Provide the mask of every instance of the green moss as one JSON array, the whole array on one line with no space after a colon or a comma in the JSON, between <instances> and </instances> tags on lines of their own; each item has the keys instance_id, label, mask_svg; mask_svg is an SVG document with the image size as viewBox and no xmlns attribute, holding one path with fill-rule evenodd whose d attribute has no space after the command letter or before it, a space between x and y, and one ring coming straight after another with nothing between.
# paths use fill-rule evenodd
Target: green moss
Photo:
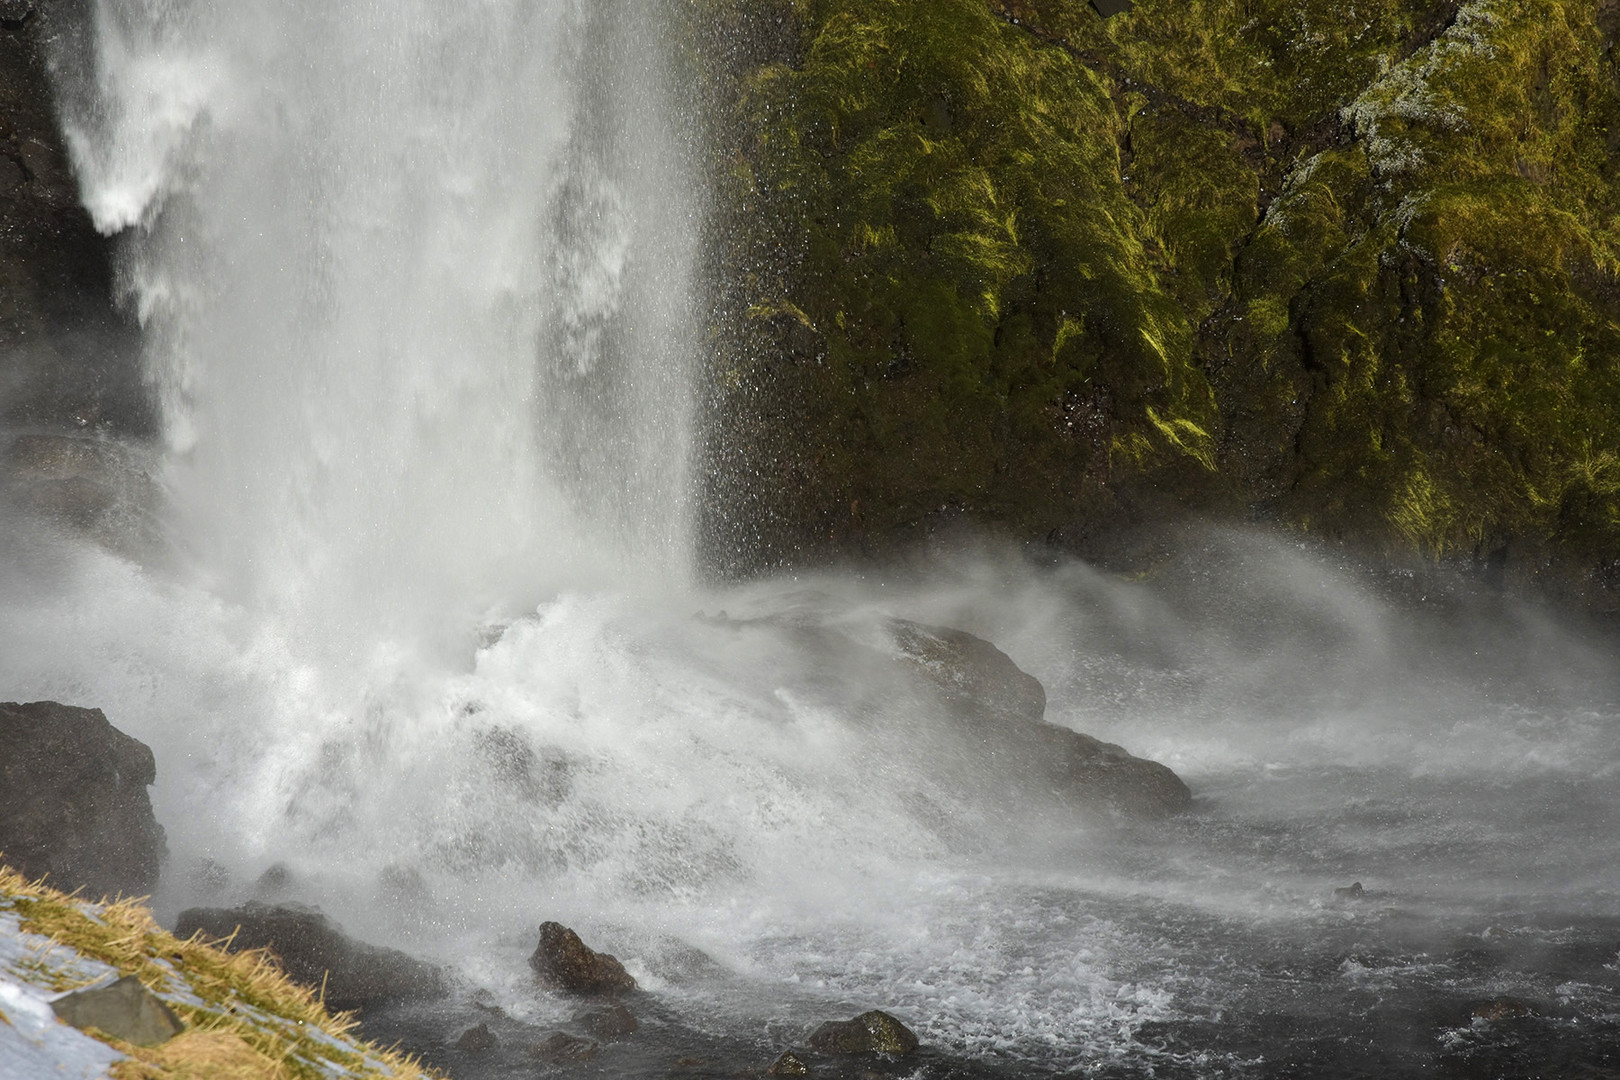
<instances>
[{"instance_id":1,"label":"green moss","mask_svg":"<svg viewBox=\"0 0 1620 1080\"><path fill-rule=\"evenodd\" d=\"M1147 499L1182 506L1247 505L1311 532L1449 559L1513 546L1526 559L1590 566L1619 550L1616 459L1620 459L1620 291L1614 151L1620 140L1609 9L1589 0L1141 0L1132 13L1105 20L1075 0L803 0L748 16L791 28L790 40L739 77L724 169L743 216L721 274L756 317L720 352L733 459L757 462L780 495L751 494L731 542L766 549L766 561L884 548L944 506L1027 536L1131 516Z\"/></svg>"}]
</instances>

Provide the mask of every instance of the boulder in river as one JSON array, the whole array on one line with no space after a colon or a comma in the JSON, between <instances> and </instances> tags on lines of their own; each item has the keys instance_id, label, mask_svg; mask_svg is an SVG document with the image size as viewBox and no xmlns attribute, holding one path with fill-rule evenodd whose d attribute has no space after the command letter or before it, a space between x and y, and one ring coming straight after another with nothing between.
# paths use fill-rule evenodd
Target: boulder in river
<instances>
[{"instance_id":1,"label":"boulder in river","mask_svg":"<svg viewBox=\"0 0 1620 1080\"><path fill-rule=\"evenodd\" d=\"M583 1028L596 1038L603 1041L625 1038L635 1033L639 1027L639 1023L635 1016L621 1002L613 1001L603 1007L585 1014L578 1019Z\"/></svg>"},{"instance_id":2,"label":"boulder in river","mask_svg":"<svg viewBox=\"0 0 1620 1080\"><path fill-rule=\"evenodd\" d=\"M576 994L607 994L636 990L637 984L614 956L596 952L588 947L574 931L555 922L548 921L541 925L539 942L529 961L531 967L548 987Z\"/></svg>"},{"instance_id":3,"label":"boulder in river","mask_svg":"<svg viewBox=\"0 0 1620 1080\"><path fill-rule=\"evenodd\" d=\"M324 994L324 1002L334 1011L357 1011L397 1001L437 998L449 992L446 978L439 968L394 949L367 944L351 938L319 911L299 904L269 905L253 901L234 909L192 908L181 913L174 934L183 939L199 932L226 945L232 951L263 948L277 955L288 977Z\"/></svg>"},{"instance_id":4,"label":"boulder in river","mask_svg":"<svg viewBox=\"0 0 1620 1080\"><path fill-rule=\"evenodd\" d=\"M915 1034L896 1018L881 1010L871 1010L847 1021L830 1021L821 1025L809 1038L808 1047L817 1053L838 1054L878 1053L897 1055L910 1054L918 1049L919 1042Z\"/></svg>"},{"instance_id":5,"label":"boulder in river","mask_svg":"<svg viewBox=\"0 0 1620 1080\"><path fill-rule=\"evenodd\" d=\"M1128 818L1161 818L1184 810L1191 804L1191 792L1180 778L1164 764L1132 755L1122 747L1045 721L1046 696L1042 686L992 643L960 630L892 619L888 627L901 656L935 688L948 714L964 729L991 739L1028 773L1042 779L1060 798L1089 810L1101 810Z\"/></svg>"},{"instance_id":6,"label":"boulder in river","mask_svg":"<svg viewBox=\"0 0 1620 1080\"><path fill-rule=\"evenodd\" d=\"M772 1077L803 1077L811 1075L807 1065L796 1055L791 1050L781 1054L766 1071L766 1075Z\"/></svg>"},{"instance_id":7,"label":"boulder in river","mask_svg":"<svg viewBox=\"0 0 1620 1080\"><path fill-rule=\"evenodd\" d=\"M48 702L0 703L0 855L27 878L49 877L51 885L66 891L82 889L93 895L145 895L155 888L166 849L163 829L156 821L146 788L156 779L155 761L149 747L115 728L101 711Z\"/></svg>"},{"instance_id":8,"label":"boulder in river","mask_svg":"<svg viewBox=\"0 0 1620 1080\"><path fill-rule=\"evenodd\" d=\"M528 1052L530 1057L547 1062L561 1064L586 1062L594 1059L600 1051L599 1045L591 1040L571 1035L564 1032L556 1032L546 1039L529 1047Z\"/></svg>"}]
</instances>

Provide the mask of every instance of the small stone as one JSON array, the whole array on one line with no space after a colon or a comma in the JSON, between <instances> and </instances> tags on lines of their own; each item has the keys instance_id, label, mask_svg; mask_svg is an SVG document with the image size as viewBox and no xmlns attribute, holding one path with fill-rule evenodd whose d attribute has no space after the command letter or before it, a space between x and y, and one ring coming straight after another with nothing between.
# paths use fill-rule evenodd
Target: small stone
<instances>
[{"instance_id":1,"label":"small stone","mask_svg":"<svg viewBox=\"0 0 1620 1080\"><path fill-rule=\"evenodd\" d=\"M612 993L637 990L637 984L614 956L593 951L585 945L574 931L557 923L548 921L540 926L540 940L528 963L547 986L573 993L584 994Z\"/></svg>"},{"instance_id":2,"label":"small stone","mask_svg":"<svg viewBox=\"0 0 1620 1080\"><path fill-rule=\"evenodd\" d=\"M529 1057L554 1063L581 1062L590 1061L596 1057L600 1049L597 1043L562 1032L556 1032L543 1042L531 1045L528 1050Z\"/></svg>"},{"instance_id":3,"label":"small stone","mask_svg":"<svg viewBox=\"0 0 1620 1080\"><path fill-rule=\"evenodd\" d=\"M700 1067L705 1064L704 1059L691 1056L682 1056L675 1061L676 1066L685 1068Z\"/></svg>"},{"instance_id":4,"label":"small stone","mask_svg":"<svg viewBox=\"0 0 1620 1080\"><path fill-rule=\"evenodd\" d=\"M822 1053L850 1054L857 1053L880 1053L902 1055L914 1052L919 1046L918 1037L895 1017L878 1010L871 1010L848 1021L831 1021L823 1024L810 1036L809 1049Z\"/></svg>"},{"instance_id":5,"label":"small stone","mask_svg":"<svg viewBox=\"0 0 1620 1080\"><path fill-rule=\"evenodd\" d=\"M1469 1012L1472 1018L1494 1022L1534 1015L1534 1009L1530 1004L1522 1000L1504 996L1483 1002L1475 1003Z\"/></svg>"},{"instance_id":6,"label":"small stone","mask_svg":"<svg viewBox=\"0 0 1620 1080\"><path fill-rule=\"evenodd\" d=\"M135 976L125 976L108 986L71 993L52 1002L52 1007L59 1019L81 1030L94 1028L123 1041L138 1046L153 1046L165 1042L182 1031L185 1026L163 1001L155 996Z\"/></svg>"},{"instance_id":7,"label":"small stone","mask_svg":"<svg viewBox=\"0 0 1620 1080\"><path fill-rule=\"evenodd\" d=\"M464 1032L454 1045L456 1049L469 1053L481 1053L499 1046L499 1040L490 1030L487 1023L481 1023Z\"/></svg>"},{"instance_id":8,"label":"small stone","mask_svg":"<svg viewBox=\"0 0 1620 1080\"><path fill-rule=\"evenodd\" d=\"M810 1075L809 1067L791 1051L786 1051L768 1068L766 1076L792 1076L801 1077Z\"/></svg>"},{"instance_id":9,"label":"small stone","mask_svg":"<svg viewBox=\"0 0 1620 1080\"><path fill-rule=\"evenodd\" d=\"M583 1015L580 1019L580 1023L592 1036L605 1041L627 1037L638 1030L639 1024L635 1016L621 1003L615 1001L605 1007Z\"/></svg>"},{"instance_id":10,"label":"small stone","mask_svg":"<svg viewBox=\"0 0 1620 1080\"><path fill-rule=\"evenodd\" d=\"M1362 883L1358 881L1347 887L1335 888L1334 893L1336 899L1347 900L1358 900L1364 898L1365 892Z\"/></svg>"}]
</instances>

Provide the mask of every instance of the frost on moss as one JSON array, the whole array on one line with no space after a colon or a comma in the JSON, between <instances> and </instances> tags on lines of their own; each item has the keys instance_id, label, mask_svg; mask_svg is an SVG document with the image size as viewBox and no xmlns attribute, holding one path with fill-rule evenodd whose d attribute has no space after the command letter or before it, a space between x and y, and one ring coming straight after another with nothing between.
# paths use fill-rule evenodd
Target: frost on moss
<instances>
[{"instance_id":1,"label":"frost on moss","mask_svg":"<svg viewBox=\"0 0 1620 1080\"><path fill-rule=\"evenodd\" d=\"M1147 505L1242 507L1323 535L1443 558L1513 550L1530 563L1589 567L1620 544L1616 352L1620 311L1612 150L1620 142L1609 8L1590 0L1142 0L1131 13L1104 20L1075 0L806 0L775 5L702 0L735 26L773 27L775 45L737 67L722 171L729 183L731 330L717 349L718 457L751 463L746 496L715 512L719 545L789 559L885 547L944 507L1031 537L1133 515Z\"/></svg>"}]
</instances>

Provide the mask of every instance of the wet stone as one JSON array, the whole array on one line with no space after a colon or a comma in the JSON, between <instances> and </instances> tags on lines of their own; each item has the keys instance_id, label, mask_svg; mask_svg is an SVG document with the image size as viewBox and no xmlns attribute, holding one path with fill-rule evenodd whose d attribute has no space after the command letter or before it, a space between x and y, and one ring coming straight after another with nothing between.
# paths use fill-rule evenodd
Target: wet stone
<instances>
[{"instance_id":1,"label":"wet stone","mask_svg":"<svg viewBox=\"0 0 1620 1080\"><path fill-rule=\"evenodd\" d=\"M809 1037L809 1048L819 1053L836 1054L879 1053L901 1055L912 1053L918 1049L919 1042L915 1034L893 1016L878 1010L871 1010L847 1021L831 1021L823 1024Z\"/></svg>"},{"instance_id":2,"label":"wet stone","mask_svg":"<svg viewBox=\"0 0 1620 1080\"><path fill-rule=\"evenodd\" d=\"M1334 893L1335 898L1341 900L1359 900L1365 898L1365 891L1362 883L1358 881L1347 887L1335 888Z\"/></svg>"},{"instance_id":3,"label":"wet stone","mask_svg":"<svg viewBox=\"0 0 1620 1080\"><path fill-rule=\"evenodd\" d=\"M596 952L585 945L574 931L557 923L548 921L540 926L540 940L528 963L544 984L552 988L578 994L610 994L638 989L636 981L612 955Z\"/></svg>"},{"instance_id":4,"label":"wet stone","mask_svg":"<svg viewBox=\"0 0 1620 1080\"><path fill-rule=\"evenodd\" d=\"M801 1077L810 1075L810 1071L807 1065L792 1052L788 1051L783 1053L766 1071L766 1076L777 1077Z\"/></svg>"},{"instance_id":5,"label":"wet stone","mask_svg":"<svg viewBox=\"0 0 1620 1080\"><path fill-rule=\"evenodd\" d=\"M154 995L135 976L125 976L108 986L71 993L52 1002L53 1010L62 1021L82 1030L94 1028L123 1041L138 1046L152 1046L165 1042L182 1031L185 1026L166 1004Z\"/></svg>"},{"instance_id":6,"label":"wet stone","mask_svg":"<svg viewBox=\"0 0 1620 1080\"><path fill-rule=\"evenodd\" d=\"M499 1045L499 1040L489 1028L487 1023L481 1023L464 1032L454 1045L456 1049L473 1054L480 1053L493 1049Z\"/></svg>"},{"instance_id":7,"label":"wet stone","mask_svg":"<svg viewBox=\"0 0 1620 1080\"><path fill-rule=\"evenodd\" d=\"M579 1019L579 1023L588 1033L598 1039L605 1041L624 1038L636 1032L639 1026L637 1019L622 1003L613 1002L607 1006L582 1015Z\"/></svg>"},{"instance_id":8,"label":"wet stone","mask_svg":"<svg viewBox=\"0 0 1620 1080\"><path fill-rule=\"evenodd\" d=\"M1474 1003L1470 1010L1471 1018L1495 1022L1535 1015L1535 1010L1528 1002L1515 998L1504 996L1486 1001Z\"/></svg>"},{"instance_id":9,"label":"wet stone","mask_svg":"<svg viewBox=\"0 0 1620 1080\"><path fill-rule=\"evenodd\" d=\"M564 1032L556 1032L542 1042L531 1045L528 1050L529 1057L539 1060L554 1063L574 1063L590 1061L598 1055L600 1049L598 1044L588 1039L570 1035Z\"/></svg>"}]
</instances>

